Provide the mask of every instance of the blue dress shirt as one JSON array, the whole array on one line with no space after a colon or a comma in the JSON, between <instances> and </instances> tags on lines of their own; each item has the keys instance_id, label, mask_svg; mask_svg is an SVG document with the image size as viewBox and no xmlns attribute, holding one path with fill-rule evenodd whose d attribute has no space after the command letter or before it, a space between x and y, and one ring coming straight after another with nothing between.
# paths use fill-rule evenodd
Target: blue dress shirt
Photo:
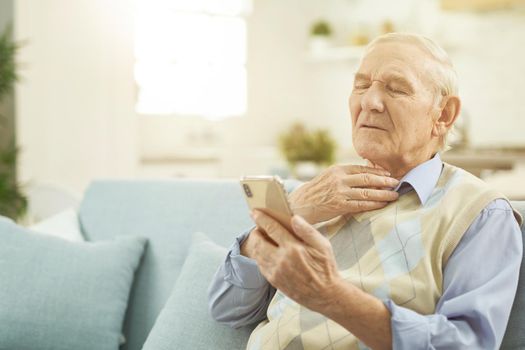
<instances>
[{"instance_id":1,"label":"blue dress shirt","mask_svg":"<svg viewBox=\"0 0 525 350\"><path fill-rule=\"evenodd\" d=\"M488 204L466 231L444 268L443 293L436 306L435 314L422 315L407 308L396 305L391 299L384 303L391 313L393 349L498 349L502 341L516 292L522 255L522 235L507 200L497 199ZM275 290L260 273L255 261L240 254L240 246L253 227L236 238L224 262L218 269L208 291L210 313L214 319L235 328L261 321L266 318L266 312ZM414 189L423 205L429 197L439 178L443 164L438 153L432 159L419 165L406 174L395 189L401 195Z\"/></svg>"}]
</instances>

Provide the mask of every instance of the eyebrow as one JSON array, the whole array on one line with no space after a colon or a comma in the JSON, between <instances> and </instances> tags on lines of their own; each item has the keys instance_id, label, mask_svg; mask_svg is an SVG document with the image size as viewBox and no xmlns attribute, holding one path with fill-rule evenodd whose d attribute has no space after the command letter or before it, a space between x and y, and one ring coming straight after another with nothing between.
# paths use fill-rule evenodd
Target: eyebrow
<instances>
[{"instance_id":1,"label":"eyebrow","mask_svg":"<svg viewBox=\"0 0 525 350\"><path fill-rule=\"evenodd\" d=\"M366 74L360 73L355 73L354 76L354 80L370 80L370 76Z\"/></svg>"}]
</instances>

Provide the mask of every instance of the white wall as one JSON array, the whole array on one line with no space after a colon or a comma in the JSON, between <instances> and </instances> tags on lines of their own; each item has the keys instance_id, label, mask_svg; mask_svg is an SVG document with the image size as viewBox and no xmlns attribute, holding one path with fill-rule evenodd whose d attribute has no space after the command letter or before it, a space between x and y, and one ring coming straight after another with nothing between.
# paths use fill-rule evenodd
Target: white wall
<instances>
[{"instance_id":1,"label":"white wall","mask_svg":"<svg viewBox=\"0 0 525 350\"><path fill-rule=\"evenodd\" d=\"M126 177L134 174L137 154L136 121L133 110L134 98L132 39L133 41L133 9L130 1L84 0L80 1L58 0L33 1L27 0L16 0L15 5L16 38L25 42L20 54L22 80L17 86L17 119L18 138L22 151L19 166L21 180L25 182L39 182L59 184L78 193L82 192L91 179L117 176Z\"/></svg>"},{"instance_id":2,"label":"white wall","mask_svg":"<svg viewBox=\"0 0 525 350\"><path fill-rule=\"evenodd\" d=\"M218 123L187 118L145 117L140 118L140 137L142 154L149 155L165 152L173 152L187 143L193 133L217 132L215 139L211 144L246 148L264 145L274 145L277 133L287 127L295 120L305 120L334 130L343 142L350 130L347 120L346 100L350 85L352 66L344 62L336 63L333 67L316 65L309 62L306 55L307 35L312 18L322 15L321 10L335 12L337 7L321 6L318 1L290 0L286 1L272 0L254 0L253 12L248 18L248 53L247 57L248 81L248 111L245 117L228 119ZM333 127L336 120L345 126L343 130ZM343 5L344 1L332 1ZM198 146L200 141L196 140L194 146ZM347 86L343 89L339 88L343 85Z\"/></svg>"},{"instance_id":3,"label":"white wall","mask_svg":"<svg viewBox=\"0 0 525 350\"><path fill-rule=\"evenodd\" d=\"M443 36L447 37L451 43L450 53L459 75L460 91L464 111L468 113L470 125L470 137L473 145L490 146L497 145L512 146L525 146L525 90L522 85L525 74L525 10L520 14L511 14L503 12L497 12L486 14L460 14L443 16L442 20Z\"/></svg>"}]
</instances>

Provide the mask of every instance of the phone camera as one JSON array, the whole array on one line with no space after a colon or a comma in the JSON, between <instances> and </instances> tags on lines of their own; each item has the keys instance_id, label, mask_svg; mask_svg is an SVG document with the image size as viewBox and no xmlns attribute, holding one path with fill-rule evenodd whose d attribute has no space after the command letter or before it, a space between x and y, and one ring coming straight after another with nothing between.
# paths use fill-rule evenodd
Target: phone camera
<instances>
[{"instance_id":1,"label":"phone camera","mask_svg":"<svg viewBox=\"0 0 525 350\"><path fill-rule=\"evenodd\" d=\"M247 184L243 184L243 187L246 194L249 198L253 197L252 193L249 186Z\"/></svg>"}]
</instances>

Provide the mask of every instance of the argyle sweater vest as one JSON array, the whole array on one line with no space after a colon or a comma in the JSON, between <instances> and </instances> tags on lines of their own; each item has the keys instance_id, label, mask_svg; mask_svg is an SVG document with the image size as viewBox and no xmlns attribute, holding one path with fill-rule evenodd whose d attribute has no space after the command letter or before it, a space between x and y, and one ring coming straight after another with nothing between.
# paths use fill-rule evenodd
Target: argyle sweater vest
<instances>
[{"instance_id":1,"label":"argyle sweater vest","mask_svg":"<svg viewBox=\"0 0 525 350\"><path fill-rule=\"evenodd\" d=\"M355 286L383 300L390 299L397 304L422 314L432 314L442 293L443 270L448 259L467 229L479 214L491 201L504 196L488 187L484 182L464 170L445 163L434 190L423 206L414 190L401 196L398 200L381 209L350 216L340 216L314 226L330 240L339 270L344 279ZM277 290L268 308L267 319L261 322L251 334L247 349L366 349L365 345L344 328L331 320L296 303ZM517 220L521 223L521 217L515 212Z\"/></svg>"}]
</instances>

